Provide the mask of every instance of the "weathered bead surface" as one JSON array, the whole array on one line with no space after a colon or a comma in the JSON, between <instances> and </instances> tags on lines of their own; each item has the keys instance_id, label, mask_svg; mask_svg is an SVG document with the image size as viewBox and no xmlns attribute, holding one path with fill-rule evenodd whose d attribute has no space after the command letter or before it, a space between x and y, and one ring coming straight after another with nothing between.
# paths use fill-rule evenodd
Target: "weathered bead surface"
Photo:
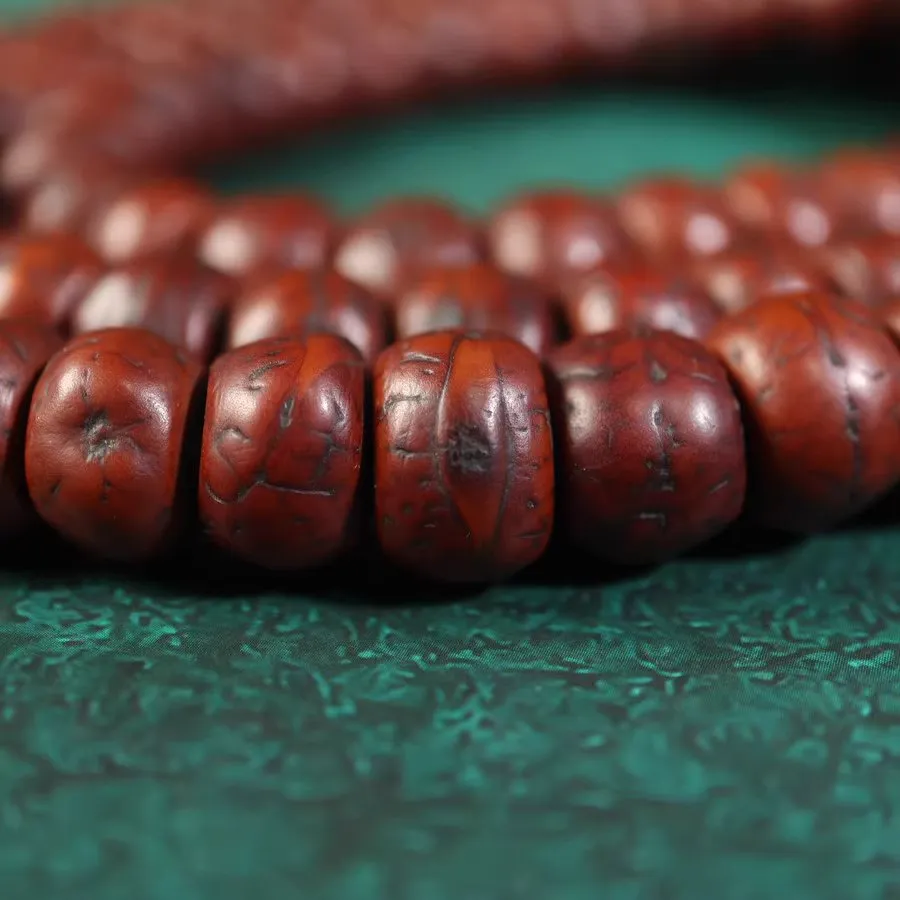
<instances>
[{"instance_id":1,"label":"weathered bead surface","mask_svg":"<svg viewBox=\"0 0 900 900\"><path fill-rule=\"evenodd\" d=\"M651 330L670 331L689 338L703 338L721 316L719 308L698 285L685 277L662 270L641 267L616 270L598 271L582 277L566 291L563 304L570 331L575 336L602 333L620 329L635 332Z\"/></svg>"},{"instance_id":2,"label":"weathered bead surface","mask_svg":"<svg viewBox=\"0 0 900 900\"><path fill-rule=\"evenodd\" d=\"M824 246L839 234L842 225L838 209L830 201L814 173L796 171L771 162L750 163L734 172L725 182L723 192L730 211L749 231L773 241L789 243L799 247L812 248Z\"/></svg>"},{"instance_id":3,"label":"weathered bead surface","mask_svg":"<svg viewBox=\"0 0 900 900\"><path fill-rule=\"evenodd\" d=\"M330 211L318 200L300 195L247 195L225 203L199 239L199 256L207 266L232 276L242 276L262 267L279 266L301 269L314 269L325 265L329 260L336 236L336 223Z\"/></svg>"},{"instance_id":4,"label":"weathered bead surface","mask_svg":"<svg viewBox=\"0 0 900 900\"><path fill-rule=\"evenodd\" d=\"M149 330L186 351L201 362L209 362L220 345L227 311L234 289L229 279L186 257L162 255L140 259L112 270L100 279L73 311L71 321L72 333L79 334L116 327L134 327Z\"/></svg>"},{"instance_id":5,"label":"weathered bead surface","mask_svg":"<svg viewBox=\"0 0 900 900\"><path fill-rule=\"evenodd\" d=\"M599 266L623 261L631 256L633 249L621 228L611 203L600 197L570 190L559 190L529 194L514 198L499 209L487 223L487 237L489 250L496 265L509 273L557 288L573 277Z\"/></svg>"},{"instance_id":6,"label":"weathered bead surface","mask_svg":"<svg viewBox=\"0 0 900 900\"><path fill-rule=\"evenodd\" d=\"M738 223L729 213L718 191L710 186L675 177L660 177L647 180L626 188L617 199L617 209L620 220L626 232L639 248L655 259L677 260L713 256L730 249L740 242L741 235Z\"/></svg>"},{"instance_id":7,"label":"weathered bead surface","mask_svg":"<svg viewBox=\"0 0 900 900\"><path fill-rule=\"evenodd\" d=\"M387 342L386 315L382 304L366 289L348 280L335 271L315 270L305 271L297 270L282 273L272 278L261 278L235 300L232 308L226 341L227 348L236 348L270 337L301 337L314 334L334 334L345 338L359 350L368 366L372 364Z\"/></svg>"},{"instance_id":8,"label":"weathered bead surface","mask_svg":"<svg viewBox=\"0 0 900 900\"><path fill-rule=\"evenodd\" d=\"M488 264L474 264L466 267L433 269L411 280L408 286L399 292L394 308L396 338L403 339L432 331L457 329L498 332L520 341L541 357L556 340L556 326L553 308L548 296L536 283L505 274Z\"/></svg>"},{"instance_id":9,"label":"weathered bead surface","mask_svg":"<svg viewBox=\"0 0 900 900\"><path fill-rule=\"evenodd\" d=\"M215 199L207 189L192 181L173 177L149 181L122 191L94 210L87 228L90 243L104 259L113 264L119 264L164 251L181 250L192 246L198 235L214 215Z\"/></svg>"},{"instance_id":10,"label":"weathered bead surface","mask_svg":"<svg viewBox=\"0 0 900 900\"><path fill-rule=\"evenodd\" d=\"M0 321L0 451L0 539L7 539L18 533L31 523L34 517L25 481L25 435L30 403L35 382L47 361L62 345L62 340L52 328L31 321L10 319Z\"/></svg>"},{"instance_id":11,"label":"weathered bead surface","mask_svg":"<svg viewBox=\"0 0 900 900\"><path fill-rule=\"evenodd\" d=\"M320 334L301 341L272 338L223 354L211 368L201 458L199 500L201 520L215 541L243 559L270 569L297 569L325 563L347 548L353 539L363 443L365 392L365 370L359 352L343 339Z\"/></svg>"},{"instance_id":12,"label":"weathered bead surface","mask_svg":"<svg viewBox=\"0 0 900 900\"><path fill-rule=\"evenodd\" d=\"M622 331L580 338L554 350L548 359L557 447L560 521L573 542L591 554L619 564L654 564L686 552L717 535L740 514L745 497L746 465L739 405L721 363L701 345L674 334L656 333L638 337Z\"/></svg>"},{"instance_id":13,"label":"weathered bead surface","mask_svg":"<svg viewBox=\"0 0 900 900\"><path fill-rule=\"evenodd\" d=\"M466 266L483 257L481 240L476 230L457 209L439 200L428 198L405 198L385 203L377 207L349 228L336 253L334 266L346 277L381 294L394 295L406 273L434 267Z\"/></svg>"},{"instance_id":14,"label":"weathered bead surface","mask_svg":"<svg viewBox=\"0 0 900 900\"><path fill-rule=\"evenodd\" d=\"M825 530L853 516L891 488L900 477L900 356L880 324L865 308L854 301L826 294L810 293L762 300L739 315L722 320L707 340L729 369L742 404L747 442L749 472L748 509L761 524L789 532L810 533Z\"/></svg>"},{"instance_id":15,"label":"weathered bead surface","mask_svg":"<svg viewBox=\"0 0 900 900\"><path fill-rule=\"evenodd\" d=\"M95 556L126 562L146 561L169 549L183 521L182 467L185 456L186 433L200 394L202 367L153 333L135 329L113 329L75 338L50 360L36 385L27 430L25 462L29 493L38 513L63 537Z\"/></svg>"},{"instance_id":16,"label":"weathered bead surface","mask_svg":"<svg viewBox=\"0 0 900 900\"><path fill-rule=\"evenodd\" d=\"M692 276L706 291L723 312L730 314L739 312L765 296L777 296L801 292L834 290L834 283L814 260L801 251L779 250L758 248L755 252L747 251L729 253L718 257L696 261L690 268Z\"/></svg>"},{"instance_id":17,"label":"weathered bead surface","mask_svg":"<svg viewBox=\"0 0 900 900\"><path fill-rule=\"evenodd\" d=\"M552 529L554 497L552 440L544 381L537 357L522 345L506 337L453 331L428 334L394 344L382 354L376 367L374 391L376 416L375 448L377 529L385 554L400 565L433 579L470 582L502 580L535 561L544 551Z\"/></svg>"},{"instance_id":18,"label":"weathered bead surface","mask_svg":"<svg viewBox=\"0 0 900 900\"><path fill-rule=\"evenodd\" d=\"M106 270L97 255L80 240L68 235L26 236L8 238L0 243L0 318L26 318L66 330L71 312Z\"/></svg>"}]
</instances>

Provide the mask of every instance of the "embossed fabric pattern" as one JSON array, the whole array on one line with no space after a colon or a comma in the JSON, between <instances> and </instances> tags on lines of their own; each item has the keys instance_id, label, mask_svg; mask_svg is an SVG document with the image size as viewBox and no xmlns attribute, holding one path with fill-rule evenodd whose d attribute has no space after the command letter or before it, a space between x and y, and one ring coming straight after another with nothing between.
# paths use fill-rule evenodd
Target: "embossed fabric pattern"
<instances>
[{"instance_id":1,"label":"embossed fabric pattern","mask_svg":"<svg viewBox=\"0 0 900 900\"><path fill-rule=\"evenodd\" d=\"M900 557L897 534L861 532L738 560L684 562L602 587L514 586L455 602L433 603L425 595L386 605L361 605L340 594L206 597L109 577L26 574L0 577L0 642L4 696L0 754L0 871L8 874L4 897L82 900L301 896L320 899L661 898L704 896L753 900L784 895L812 900L892 897L900 887L900 842L897 722L900 706Z\"/></svg>"}]
</instances>

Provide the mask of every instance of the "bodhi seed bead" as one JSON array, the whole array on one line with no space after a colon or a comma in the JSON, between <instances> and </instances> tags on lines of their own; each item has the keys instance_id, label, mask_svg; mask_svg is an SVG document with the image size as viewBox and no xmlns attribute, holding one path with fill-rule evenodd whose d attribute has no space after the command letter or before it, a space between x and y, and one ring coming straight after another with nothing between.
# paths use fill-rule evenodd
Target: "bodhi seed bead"
<instances>
[{"instance_id":1,"label":"bodhi seed bead","mask_svg":"<svg viewBox=\"0 0 900 900\"><path fill-rule=\"evenodd\" d=\"M223 354L211 368L201 455L199 501L200 517L213 540L245 560L270 569L299 569L328 562L352 543L362 458L365 398L365 369L358 351L343 339L329 335L313 335L302 341L280 338L264 340Z\"/></svg>"},{"instance_id":2,"label":"bodhi seed bead","mask_svg":"<svg viewBox=\"0 0 900 900\"><path fill-rule=\"evenodd\" d=\"M740 409L724 368L702 345L674 334L659 332L639 336L619 331L583 337L555 349L548 359L559 467L557 476L561 527L575 544L597 557L619 564L656 564L688 551L717 535L741 513L745 495L746 469Z\"/></svg>"},{"instance_id":3,"label":"bodhi seed bead","mask_svg":"<svg viewBox=\"0 0 900 900\"><path fill-rule=\"evenodd\" d=\"M788 532L809 533L826 530L857 514L893 487L900 478L900 355L878 320L862 305L835 295L811 293L764 299L738 315L721 320L706 341L728 368L742 404L749 464L748 511L763 525Z\"/></svg>"},{"instance_id":4,"label":"bodhi seed bead","mask_svg":"<svg viewBox=\"0 0 900 900\"><path fill-rule=\"evenodd\" d=\"M479 582L506 579L539 558L547 546L553 522L554 488L552 441L544 380L538 358L521 344L503 336L450 331L438 332L402 341L385 350L377 363L374 381L376 522L381 545L387 556L401 566L436 580Z\"/></svg>"}]
</instances>

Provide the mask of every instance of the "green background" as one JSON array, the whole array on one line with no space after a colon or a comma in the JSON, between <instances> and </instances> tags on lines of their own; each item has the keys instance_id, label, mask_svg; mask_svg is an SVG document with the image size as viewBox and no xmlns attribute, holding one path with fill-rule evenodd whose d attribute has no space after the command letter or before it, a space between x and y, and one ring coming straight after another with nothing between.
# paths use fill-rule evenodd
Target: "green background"
<instances>
[{"instance_id":1,"label":"green background","mask_svg":"<svg viewBox=\"0 0 900 900\"><path fill-rule=\"evenodd\" d=\"M127 577L72 567L50 547L35 564L13 552L0 574L0 896L14 900L187 900L301 897L311 900L670 900L674 898L837 900L900 897L900 533L886 523L787 547L725 542L715 553L624 578L557 558L512 586L451 600L417 587L380 584L380 601L346 579L298 579L266 589L236 575L205 589L179 579ZM340 130L215 173L224 188L307 186L351 211L396 192L440 191L480 210L512 189L545 181L607 186L649 170L675 169L713 176L738 159L768 152L792 158L883 134L891 116L868 92L835 93L817 89L732 88L726 96L692 88L566 89L529 99L504 98Z\"/></svg>"}]
</instances>

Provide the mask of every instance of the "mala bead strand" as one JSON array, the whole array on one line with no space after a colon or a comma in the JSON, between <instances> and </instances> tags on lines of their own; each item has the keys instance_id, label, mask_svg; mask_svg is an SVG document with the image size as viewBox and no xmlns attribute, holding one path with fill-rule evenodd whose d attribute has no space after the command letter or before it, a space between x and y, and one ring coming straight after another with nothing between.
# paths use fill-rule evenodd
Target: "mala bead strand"
<instances>
[{"instance_id":1,"label":"mala bead strand","mask_svg":"<svg viewBox=\"0 0 900 900\"><path fill-rule=\"evenodd\" d=\"M366 287L389 301L394 299L408 277L423 270L468 266L484 259L483 239L478 230L451 205L433 198L414 197L389 201L375 208L348 228L336 252L335 267L345 277Z\"/></svg>"},{"instance_id":2,"label":"mala bead strand","mask_svg":"<svg viewBox=\"0 0 900 900\"><path fill-rule=\"evenodd\" d=\"M817 256L818 263L842 293L872 307L877 307L900 295L900 238L894 238L879 234L869 235L865 237L842 241L822 249Z\"/></svg>"},{"instance_id":3,"label":"mala bead strand","mask_svg":"<svg viewBox=\"0 0 900 900\"><path fill-rule=\"evenodd\" d=\"M104 274L106 268L98 256L79 238L67 234L34 236L22 234L0 239L0 318L25 318L49 325L64 332L68 330L73 311Z\"/></svg>"},{"instance_id":4,"label":"mala bead strand","mask_svg":"<svg viewBox=\"0 0 900 900\"><path fill-rule=\"evenodd\" d=\"M830 198L838 209L847 234L854 235L874 232L900 238L900 155L879 150L852 148L834 154L823 162L818 173L823 193Z\"/></svg>"},{"instance_id":5,"label":"mala bead strand","mask_svg":"<svg viewBox=\"0 0 900 900\"><path fill-rule=\"evenodd\" d=\"M359 352L344 339L328 335L311 335L303 342L277 337L224 353L211 367L201 454L199 498L200 518L212 540L244 560L271 569L299 569L326 563L353 546L356 535L365 421L365 368Z\"/></svg>"},{"instance_id":6,"label":"mala bead strand","mask_svg":"<svg viewBox=\"0 0 900 900\"><path fill-rule=\"evenodd\" d=\"M559 465L557 477L561 528L571 541L594 556L618 564L657 564L697 547L723 531L742 512L746 485L746 464L740 408L723 367L702 345L675 334L659 332L639 336L618 331L578 338L552 351L548 361L553 418Z\"/></svg>"},{"instance_id":7,"label":"mala bead strand","mask_svg":"<svg viewBox=\"0 0 900 900\"><path fill-rule=\"evenodd\" d=\"M76 337L49 360L35 387L26 435L25 468L30 496L39 515L64 538L95 557L136 564L150 560L172 548L188 519L187 486L196 483L196 472L189 463L197 439L190 429L206 384L202 366L148 331L122 328Z\"/></svg>"},{"instance_id":8,"label":"mala bead strand","mask_svg":"<svg viewBox=\"0 0 900 900\"><path fill-rule=\"evenodd\" d=\"M171 177L146 181L116 194L94 211L86 228L89 243L109 264L118 265L165 252L192 249L197 237L214 215L217 203L209 190L188 179Z\"/></svg>"},{"instance_id":9,"label":"mala bead strand","mask_svg":"<svg viewBox=\"0 0 900 900\"><path fill-rule=\"evenodd\" d=\"M658 176L627 186L619 195L616 202L619 219L627 235L654 263L682 264L685 260L715 256L738 247L745 237L738 221L730 214L719 190L715 187L672 176Z\"/></svg>"},{"instance_id":10,"label":"mala bead strand","mask_svg":"<svg viewBox=\"0 0 900 900\"><path fill-rule=\"evenodd\" d=\"M563 304L569 329L573 337L622 330L635 332L654 330L673 332L688 338L703 338L722 315L720 309L698 284L685 275L646 266L637 266L628 268L600 270L582 277L565 292Z\"/></svg>"},{"instance_id":11,"label":"mala bead strand","mask_svg":"<svg viewBox=\"0 0 900 900\"><path fill-rule=\"evenodd\" d=\"M809 169L798 170L770 161L745 163L726 178L723 185L723 196L730 214L753 236L776 247L787 245L805 249L822 247L840 236L842 229L839 205L825 192L817 173Z\"/></svg>"},{"instance_id":12,"label":"mala bead strand","mask_svg":"<svg viewBox=\"0 0 900 900\"><path fill-rule=\"evenodd\" d=\"M199 237L199 258L209 267L233 277L245 277L260 269L274 267L279 268L318 269L329 263L338 234L337 221L325 205L316 199L300 195L251 195L240 196L223 204Z\"/></svg>"},{"instance_id":13,"label":"mala bead strand","mask_svg":"<svg viewBox=\"0 0 900 900\"><path fill-rule=\"evenodd\" d=\"M313 334L333 334L343 337L359 350L367 366L371 367L388 342L387 319L384 307L369 291L330 269L285 271L271 277L262 277L241 293L232 304L225 344L228 349L240 347L270 337L301 337Z\"/></svg>"},{"instance_id":14,"label":"mala bead strand","mask_svg":"<svg viewBox=\"0 0 900 900\"><path fill-rule=\"evenodd\" d=\"M789 248L761 246L753 250L746 249L711 258L694 261L689 268L691 276L707 293L725 314L739 313L761 297L815 291L835 291L836 285L812 254Z\"/></svg>"},{"instance_id":15,"label":"mala bead strand","mask_svg":"<svg viewBox=\"0 0 900 900\"><path fill-rule=\"evenodd\" d=\"M30 320L0 319L0 382L4 386L0 396L0 539L7 540L20 534L36 521L32 504L28 496L25 478L25 442L26 428L35 382L48 361L62 346L62 340L55 329Z\"/></svg>"},{"instance_id":16,"label":"mala bead strand","mask_svg":"<svg viewBox=\"0 0 900 900\"><path fill-rule=\"evenodd\" d=\"M431 269L412 279L398 295L394 307L395 334L398 341L433 331L457 329L501 333L519 341L541 357L557 342L558 332L553 306L547 293L535 282L508 275L483 262L455 268Z\"/></svg>"},{"instance_id":17,"label":"mala bead strand","mask_svg":"<svg viewBox=\"0 0 900 900\"><path fill-rule=\"evenodd\" d=\"M374 379L375 431L375 503L377 532L385 555L397 565L429 578L459 582L497 581L507 578L539 559L548 544L554 519L554 469L551 430L545 384L539 359L523 345L504 336L450 331L424 335L394 344L379 357Z\"/></svg>"},{"instance_id":18,"label":"mala bead strand","mask_svg":"<svg viewBox=\"0 0 900 900\"><path fill-rule=\"evenodd\" d=\"M188 256L163 254L137 260L128 265L113 268L100 278L73 310L70 324L73 335L120 327L142 328L151 332L185 351L202 364L208 364L221 347L227 314L236 289L231 280L206 268Z\"/></svg>"},{"instance_id":19,"label":"mala bead strand","mask_svg":"<svg viewBox=\"0 0 900 900\"><path fill-rule=\"evenodd\" d=\"M621 264L633 258L636 252L619 225L613 205L605 198L572 190L557 190L524 194L510 199L491 215L486 225L487 242L492 259L499 268L513 275L539 282L553 290L558 290L571 280L599 267Z\"/></svg>"},{"instance_id":20,"label":"mala bead strand","mask_svg":"<svg viewBox=\"0 0 900 900\"><path fill-rule=\"evenodd\" d=\"M891 489L900 478L900 355L877 318L858 303L835 295L812 293L763 299L740 314L722 320L706 340L727 367L741 399L746 434L749 474L748 511L760 524L783 531L805 534L827 530L856 515Z\"/></svg>"}]
</instances>

